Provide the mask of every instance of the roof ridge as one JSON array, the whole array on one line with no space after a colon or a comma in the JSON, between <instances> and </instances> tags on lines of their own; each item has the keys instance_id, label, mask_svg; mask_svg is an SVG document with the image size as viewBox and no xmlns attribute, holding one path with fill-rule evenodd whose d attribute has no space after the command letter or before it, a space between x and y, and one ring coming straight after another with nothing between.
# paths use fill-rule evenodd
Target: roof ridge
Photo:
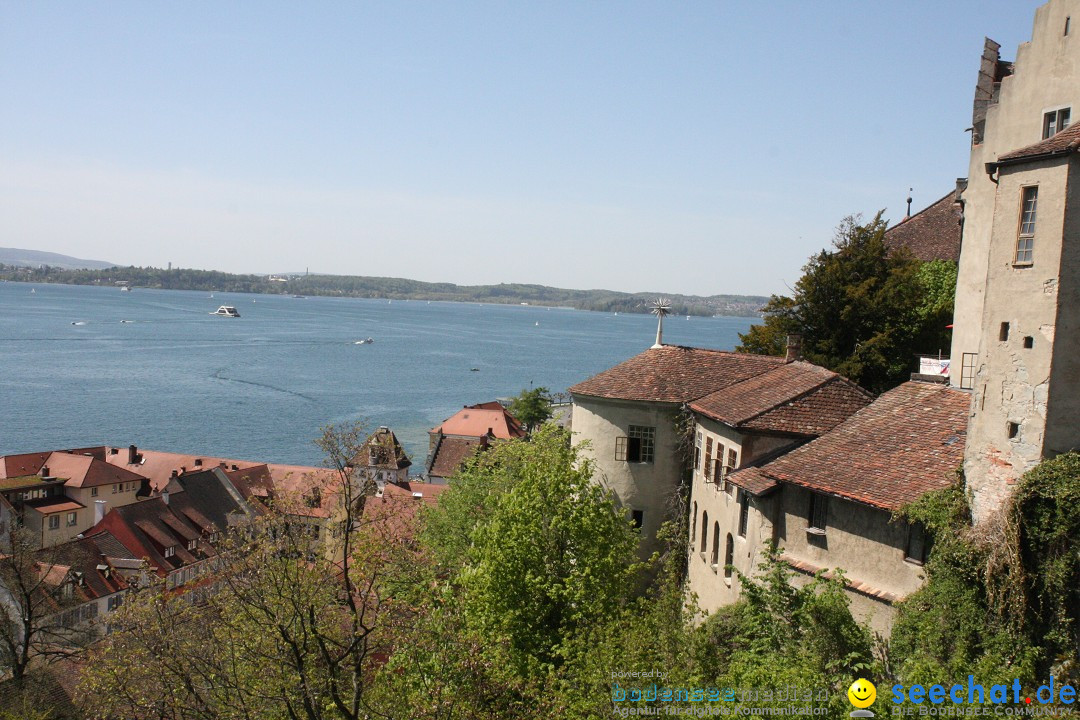
<instances>
[{"instance_id":1,"label":"roof ridge","mask_svg":"<svg viewBox=\"0 0 1080 720\"><path fill-rule=\"evenodd\" d=\"M920 216L936 206L951 195L955 196L955 189L947 192L944 196L924 207L913 215L908 216L886 229L885 234Z\"/></svg>"},{"instance_id":2,"label":"roof ridge","mask_svg":"<svg viewBox=\"0 0 1080 720\"><path fill-rule=\"evenodd\" d=\"M804 398L822 388L827 384L840 376L834 372L832 377L828 377L805 391L794 396L778 402L762 410L755 414L749 416L738 422L737 425L743 425L769 412L771 412L779 408L793 403Z\"/></svg>"}]
</instances>

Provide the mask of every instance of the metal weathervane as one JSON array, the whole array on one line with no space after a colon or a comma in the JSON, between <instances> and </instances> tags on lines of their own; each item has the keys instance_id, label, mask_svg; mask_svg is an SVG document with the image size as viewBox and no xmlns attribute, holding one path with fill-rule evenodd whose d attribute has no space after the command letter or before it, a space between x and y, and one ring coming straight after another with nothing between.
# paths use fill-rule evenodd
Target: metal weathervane
<instances>
[{"instance_id":1,"label":"metal weathervane","mask_svg":"<svg viewBox=\"0 0 1080 720\"><path fill-rule=\"evenodd\" d=\"M651 348L658 348L662 347L663 318L671 312L671 304L669 300L665 298L657 298L651 305L651 313L658 317L658 326L655 344Z\"/></svg>"}]
</instances>

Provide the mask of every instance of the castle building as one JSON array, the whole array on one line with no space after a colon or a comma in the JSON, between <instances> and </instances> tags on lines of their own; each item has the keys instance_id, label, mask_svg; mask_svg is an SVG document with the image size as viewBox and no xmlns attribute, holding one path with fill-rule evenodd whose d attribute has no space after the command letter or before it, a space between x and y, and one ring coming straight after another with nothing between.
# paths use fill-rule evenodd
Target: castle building
<instances>
[{"instance_id":1,"label":"castle building","mask_svg":"<svg viewBox=\"0 0 1080 720\"><path fill-rule=\"evenodd\" d=\"M976 521L987 519L1007 499L1017 479L1041 460L1080 446L1080 424L1075 421L1079 407L1080 355L1077 351L1080 326L1080 171L1080 128L1072 127L1071 107L1080 107L1080 46L1071 17L1080 18L1080 0L1051 0L1036 11L1032 40L1019 47L1014 63L1000 60L998 43L986 39L975 95L969 175L962 196L964 219L955 309L951 384L972 392L971 417L963 467Z\"/></svg>"}]
</instances>

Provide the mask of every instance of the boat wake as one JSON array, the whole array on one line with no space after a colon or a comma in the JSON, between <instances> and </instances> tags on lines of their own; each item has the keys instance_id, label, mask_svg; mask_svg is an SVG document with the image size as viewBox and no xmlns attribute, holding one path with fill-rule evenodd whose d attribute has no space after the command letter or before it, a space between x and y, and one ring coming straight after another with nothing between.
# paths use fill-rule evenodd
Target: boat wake
<instances>
[{"instance_id":1,"label":"boat wake","mask_svg":"<svg viewBox=\"0 0 1080 720\"><path fill-rule=\"evenodd\" d=\"M305 394L268 384L258 382L227 377L223 374L227 371L223 368L213 373L212 377L218 380L248 385L258 387L301 398L310 402L314 402L313 398Z\"/></svg>"}]
</instances>

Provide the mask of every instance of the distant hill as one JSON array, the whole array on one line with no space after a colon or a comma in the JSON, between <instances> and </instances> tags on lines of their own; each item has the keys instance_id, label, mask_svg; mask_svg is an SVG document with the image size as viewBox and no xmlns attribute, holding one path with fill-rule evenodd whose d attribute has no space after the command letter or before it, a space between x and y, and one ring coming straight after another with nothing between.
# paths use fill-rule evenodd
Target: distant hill
<instances>
[{"instance_id":1,"label":"distant hill","mask_svg":"<svg viewBox=\"0 0 1080 720\"><path fill-rule=\"evenodd\" d=\"M662 296L671 300L673 315L694 315L757 316L768 298L761 296L727 295L697 296L657 292L629 293L598 289L578 290L527 284L508 284L473 286L461 286L451 283L432 283L400 278L328 275L324 274L269 275L235 274L207 270L124 267L91 270L81 269L63 270L52 264L47 267L6 267L0 256L0 279L8 280L83 285L127 285L146 288L295 295L521 304L561 307L607 312L648 313L653 299Z\"/></svg>"},{"instance_id":2,"label":"distant hill","mask_svg":"<svg viewBox=\"0 0 1080 720\"><path fill-rule=\"evenodd\" d=\"M95 260L87 260L56 253L25 249L0 247L0 264L35 268L45 265L66 270L79 269L103 269L114 267L114 263Z\"/></svg>"}]
</instances>

